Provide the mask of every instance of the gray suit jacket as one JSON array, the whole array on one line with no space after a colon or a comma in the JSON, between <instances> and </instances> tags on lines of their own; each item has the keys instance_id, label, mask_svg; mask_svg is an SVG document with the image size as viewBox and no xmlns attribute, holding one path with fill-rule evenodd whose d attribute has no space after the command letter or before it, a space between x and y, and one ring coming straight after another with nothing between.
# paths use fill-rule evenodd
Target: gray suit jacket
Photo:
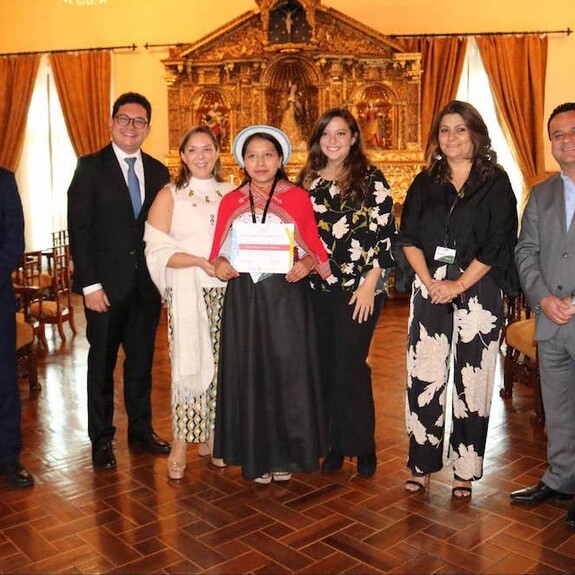
<instances>
[{"instance_id":1,"label":"gray suit jacket","mask_svg":"<svg viewBox=\"0 0 575 575\"><path fill-rule=\"evenodd\" d=\"M533 187L522 219L521 230L515 253L515 258L522 288L537 314L535 338L540 341L548 340L554 336L560 327L549 319L540 310L538 305L541 299L551 294L562 298L575 292L575 226L572 222L569 230L566 229L565 216L565 206L563 184L560 175L555 175ZM575 321L571 321L563 328L575 331Z\"/></svg>"}]
</instances>

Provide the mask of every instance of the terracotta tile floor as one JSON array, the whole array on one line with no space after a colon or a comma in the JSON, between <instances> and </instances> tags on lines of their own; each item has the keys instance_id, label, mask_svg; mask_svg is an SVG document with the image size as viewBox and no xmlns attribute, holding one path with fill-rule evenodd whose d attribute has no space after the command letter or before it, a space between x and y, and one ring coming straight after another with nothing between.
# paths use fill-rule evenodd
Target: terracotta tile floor
<instances>
[{"instance_id":1,"label":"terracotta tile floor","mask_svg":"<svg viewBox=\"0 0 575 575\"><path fill-rule=\"evenodd\" d=\"M126 423L120 392L117 396L116 471L93 473L86 429L85 369L87 349L82 310L77 310L80 335L63 343L48 327L49 353L39 353L41 392L31 393L22 379L24 451L21 458L34 474L38 483L32 490L17 491L0 482L0 573L428 573L575 573L575 531L564 524L565 503L551 502L530 509L510 504L508 491L537 482L545 466L545 437L542 429L530 425L531 400L530 390L518 387L512 400L499 398L500 372L494 396L485 477L475 485L471 501L452 500L450 473L446 469L433 478L430 489L423 495L408 495L404 489L407 442L404 427L405 343L407 308L405 298L389 300L379 322L371 355L377 411L378 470L375 477L365 481L354 476L355 465L347 460L341 473L297 475L288 483L260 486L243 481L238 468L214 469L190 447L187 477L180 484L166 480L165 458L131 453L126 445ZM170 437L169 369L164 322L158 333L154 395L154 425L160 436Z\"/></svg>"}]
</instances>

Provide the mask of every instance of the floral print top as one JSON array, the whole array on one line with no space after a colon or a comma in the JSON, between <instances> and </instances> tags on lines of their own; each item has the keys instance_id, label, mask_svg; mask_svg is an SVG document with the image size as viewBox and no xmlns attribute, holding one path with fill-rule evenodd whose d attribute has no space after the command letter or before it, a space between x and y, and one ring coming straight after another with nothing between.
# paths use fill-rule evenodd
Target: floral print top
<instances>
[{"instance_id":1,"label":"floral print top","mask_svg":"<svg viewBox=\"0 0 575 575\"><path fill-rule=\"evenodd\" d=\"M396 232L395 221L393 215L393 201L388 184L382 172L374 166L369 166L365 176L368 193L366 198L360 206L353 205L342 197L337 183L318 177L311 184L309 190L320 236L328 254L332 275L324 281L316 273L309 276L313 288L324 291L346 291L353 292L363 281L365 274L374 268L382 268L382 281L378 282L376 293L383 291L386 270L394 265L390 250L392 239Z\"/></svg>"}]
</instances>

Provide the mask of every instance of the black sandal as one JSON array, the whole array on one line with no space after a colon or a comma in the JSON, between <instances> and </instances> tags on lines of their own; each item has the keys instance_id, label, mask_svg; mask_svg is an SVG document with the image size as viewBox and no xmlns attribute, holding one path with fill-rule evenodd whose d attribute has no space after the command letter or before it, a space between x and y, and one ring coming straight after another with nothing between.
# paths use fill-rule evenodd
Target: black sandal
<instances>
[{"instance_id":1,"label":"black sandal","mask_svg":"<svg viewBox=\"0 0 575 575\"><path fill-rule=\"evenodd\" d=\"M421 481L417 480L416 476L412 476L412 479L406 480L405 485L405 489L410 493L420 493L425 491L429 483L430 477L429 473L421 476ZM415 487L415 489L410 489L409 486Z\"/></svg>"},{"instance_id":2,"label":"black sandal","mask_svg":"<svg viewBox=\"0 0 575 575\"><path fill-rule=\"evenodd\" d=\"M452 496L457 499L467 499L471 497L472 493L472 489L471 485L467 486L464 485L460 486L452 486ZM462 480L456 477L455 480L456 481L471 483L470 481L466 480Z\"/></svg>"}]
</instances>

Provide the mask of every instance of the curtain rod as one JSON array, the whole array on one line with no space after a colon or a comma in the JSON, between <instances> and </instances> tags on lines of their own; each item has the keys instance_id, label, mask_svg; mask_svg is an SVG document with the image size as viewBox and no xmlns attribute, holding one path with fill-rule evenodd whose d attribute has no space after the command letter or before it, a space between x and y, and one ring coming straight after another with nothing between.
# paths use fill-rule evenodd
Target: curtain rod
<instances>
[{"instance_id":1,"label":"curtain rod","mask_svg":"<svg viewBox=\"0 0 575 575\"><path fill-rule=\"evenodd\" d=\"M493 35L493 36L514 35L528 35L563 34L569 36L573 31L569 27L563 30L524 31L506 32L482 32L444 33L422 34L383 34L393 39L398 38L417 38L440 37L482 36ZM0 53L0 57L9 56L62 53L71 52L99 51L110 50L128 50L135 51L139 46L132 44L130 45L113 46L90 48L65 49L27 51L11 53ZM147 49L159 47L178 47L185 44L181 43L144 44L143 47Z\"/></svg>"},{"instance_id":2,"label":"curtain rod","mask_svg":"<svg viewBox=\"0 0 575 575\"><path fill-rule=\"evenodd\" d=\"M132 43L131 45L90 48L66 49L43 50L31 51L27 51L11 53L0 53L0 56L14 56L27 55L44 54L67 53L79 52L94 51L117 50L130 50L134 51L139 47Z\"/></svg>"},{"instance_id":3,"label":"curtain rod","mask_svg":"<svg viewBox=\"0 0 575 575\"><path fill-rule=\"evenodd\" d=\"M147 43L142 46L146 49L154 48L175 47L180 47L186 45L186 43L178 42L180 43L159 43L153 44Z\"/></svg>"},{"instance_id":4,"label":"curtain rod","mask_svg":"<svg viewBox=\"0 0 575 575\"><path fill-rule=\"evenodd\" d=\"M524 31L498 32L472 32L450 33L415 34L387 34L392 38L417 38L440 37L450 37L473 36L502 36L525 35L538 35L561 34L569 36L573 31L570 27L563 30Z\"/></svg>"}]
</instances>

